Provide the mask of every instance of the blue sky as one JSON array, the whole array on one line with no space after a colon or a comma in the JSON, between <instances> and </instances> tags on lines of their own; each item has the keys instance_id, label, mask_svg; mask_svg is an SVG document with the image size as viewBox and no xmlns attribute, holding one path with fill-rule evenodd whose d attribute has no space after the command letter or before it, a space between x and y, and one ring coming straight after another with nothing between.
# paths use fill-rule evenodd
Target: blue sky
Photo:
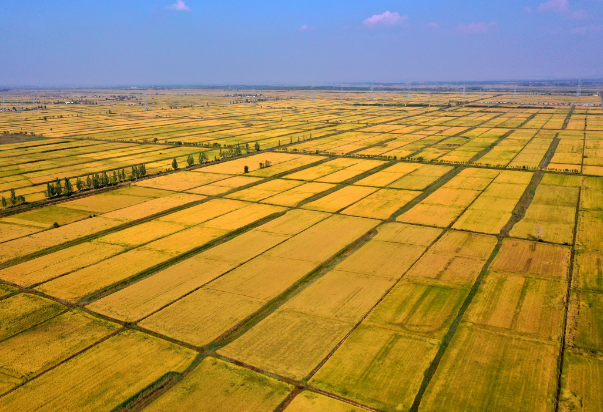
<instances>
[{"instance_id":1,"label":"blue sky","mask_svg":"<svg viewBox=\"0 0 603 412\"><path fill-rule=\"evenodd\" d=\"M452 81L603 77L603 0L498 0L374 1L220 0L78 0L5 0L0 3L0 86L80 86L226 84L310 84L364 82Z\"/></svg>"}]
</instances>

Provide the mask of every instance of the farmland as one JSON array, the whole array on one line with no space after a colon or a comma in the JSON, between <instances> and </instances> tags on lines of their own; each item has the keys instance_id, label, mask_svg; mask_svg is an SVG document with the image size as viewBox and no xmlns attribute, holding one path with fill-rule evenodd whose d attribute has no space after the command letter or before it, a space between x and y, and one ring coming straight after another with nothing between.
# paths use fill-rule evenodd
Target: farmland
<instances>
[{"instance_id":1,"label":"farmland","mask_svg":"<svg viewBox=\"0 0 603 412\"><path fill-rule=\"evenodd\" d=\"M74 90L70 97L51 90L38 92L39 109L0 112L0 274L0 411L61 410L342 411L437 411L500 410L557 412L602 410L603 360L603 166L599 141L603 138L603 110L592 95L571 100L563 95L460 94L455 92L416 92L412 98L389 90L375 99L364 90L273 90L230 92L216 89L150 90L148 110L131 90ZM83 104L57 104L68 97ZM9 107L21 97L8 95ZM551 104L531 103L538 96Z\"/></svg>"}]
</instances>

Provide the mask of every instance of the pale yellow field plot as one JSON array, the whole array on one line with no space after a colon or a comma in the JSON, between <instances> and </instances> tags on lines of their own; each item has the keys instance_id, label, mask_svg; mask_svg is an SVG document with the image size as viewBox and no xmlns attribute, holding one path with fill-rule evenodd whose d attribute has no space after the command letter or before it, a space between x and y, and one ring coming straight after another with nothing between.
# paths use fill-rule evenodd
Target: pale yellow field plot
<instances>
[{"instance_id":1,"label":"pale yellow field plot","mask_svg":"<svg viewBox=\"0 0 603 412\"><path fill-rule=\"evenodd\" d=\"M187 190L187 192L192 193L213 196L219 195L235 189L255 183L260 182L262 178L247 176L235 176L209 184Z\"/></svg>"},{"instance_id":2,"label":"pale yellow field plot","mask_svg":"<svg viewBox=\"0 0 603 412\"><path fill-rule=\"evenodd\" d=\"M116 256L50 281L39 286L35 289L67 301L75 302L89 295L113 284L170 259L170 255L157 251L141 249L135 249Z\"/></svg>"},{"instance_id":3,"label":"pale yellow field plot","mask_svg":"<svg viewBox=\"0 0 603 412\"><path fill-rule=\"evenodd\" d=\"M145 187L176 191L185 191L190 189L222 180L227 178L230 176L223 174L208 173L189 171L179 171L179 172L144 180L134 183L135 185Z\"/></svg>"},{"instance_id":4,"label":"pale yellow field plot","mask_svg":"<svg viewBox=\"0 0 603 412\"><path fill-rule=\"evenodd\" d=\"M0 301L0 340L3 340L50 319L58 315L67 309L66 307L53 301L34 295L21 293L7 298Z\"/></svg>"},{"instance_id":5,"label":"pale yellow field plot","mask_svg":"<svg viewBox=\"0 0 603 412\"><path fill-rule=\"evenodd\" d=\"M6 280L22 286L28 286L47 281L54 278L95 263L124 251L123 246L91 242L87 242L46 255L0 270L0 279Z\"/></svg>"},{"instance_id":6,"label":"pale yellow field plot","mask_svg":"<svg viewBox=\"0 0 603 412\"><path fill-rule=\"evenodd\" d=\"M296 379L301 379L308 375L330 352L335 346L349 331L353 325L342 321L311 316L288 311L276 311L238 339L218 351L220 354L246 362L260 368Z\"/></svg>"},{"instance_id":7,"label":"pale yellow field plot","mask_svg":"<svg viewBox=\"0 0 603 412\"><path fill-rule=\"evenodd\" d=\"M364 412L365 408L359 408L339 400L335 399L309 391L303 391L301 394L297 395L289 405L285 409L286 412L305 412L309 411L318 412Z\"/></svg>"},{"instance_id":8,"label":"pale yellow field plot","mask_svg":"<svg viewBox=\"0 0 603 412\"><path fill-rule=\"evenodd\" d=\"M422 399L421 406L422 411L442 411L442 404L451 410L510 410L521 412L550 411L553 407L556 385L557 346L472 328L461 325L456 332L439 365Z\"/></svg>"},{"instance_id":9,"label":"pale yellow field plot","mask_svg":"<svg viewBox=\"0 0 603 412\"><path fill-rule=\"evenodd\" d=\"M408 410L412 404L423 379L424 372L429 366L438 349L435 343L411 338L387 329L360 325L309 382L319 389L325 390L374 408L387 411Z\"/></svg>"},{"instance_id":10,"label":"pale yellow field plot","mask_svg":"<svg viewBox=\"0 0 603 412\"><path fill-rule=\"evenodd\" d=\"M250 201L259 201L304 184L302 182L282 179L276 179L263 183L259 184L247 189L241 190L227 196L229 198Z\"/></svg>"},{"instance_id":11,"label":"pale yellow field plot","mask_svg":"<svg viewBox=\"0 0 603 412\"><path fill-rule=\"evenodd\" d=\"M562 383L562 396L560 400L560 407L566 410L573 410L583 412L599 412L603 411L603 394L600 389L603 382L603 361L599 358L590 357L569 351L565 352Z\"/></svg>"},{"instance_id":12,"label":"pale yellow field plot","mask_svg":"<svg viewBox=\"0 0 603 412\"><path fill-rule=\"evenodd\" d=\"M377 188L358 186L347 186L343 188L309 203L304 204L302 207L307 209L316 210L327 212L336 212L360 200L377 191Z\"/></svg>"},{"instance_id":13,"label":"pale yellow field plot","mask_svg":"<svg viewBox=\"0 0 603 412\"><path fill-rule=\"evenodd\" d=\"M342 211L341 213L351 215L380 219L386 219L417 196L422 192L391 189L381 189L376 192L368 196Z\"/></svg>"},{"instance_id":14,"label":"pale yellow field plot","mask_svg":"<svg viewBox=\"0 0 603 412\"><path fill-rule=\"evenodd\" d=\"M195 352L177 345L134 331L126 331L97 345L53 369L40 377L29 382L4 397L0 405L0 411L33 410L45 411L68 410L110 410L116 407L169 372L181 373L188 367L195 357Z\"/></svg>"},{"instance_id":15,"label":"pale yellow field plot","mask_svg":"<svg viewBox=\"0 0 603 412\"><path fill-rule=\"evenodd\" d=\"M464 318L465 321L493 328L497 330L513 331L522 335L554 341L559 339L562 332L563 312L567 287L565 283L549 279L548 280L504 273L490 272L482 283Z\"/></svg>"},{"instance_id":16,"label":"pale yellow field plot","mask_svg":"<svg viewBox=\"0 0 603 412\"><path fill-rule=\"evenodd\" d=\"M505 239L502 246L493 262L490 266L490 270L505 272L510 272L562 280L566 278L569 269L570 249L569 247L553 245L515 239Z\"/></svg>"},{"instance_id":17,"label":"pale yellow field plot","mask_svg":"<svg viewBox=\"0 0 603 412\"><path fill-rule=\"evenodd\" d=\"M247 369L243 368L212 358L208 357L179 383L147 408L148 411L163 412L178 410L188 410L220 412L272 412L285 399L293 388L292 386Z\"/></svg>"},{"instance_id":18,"label":"pale yellow field plot","mask_svg":"<svg viewBox=\"0 0 603 412\"><path fill-rule=\"evenodd\" d=\"M0 342L0 363L2 367L0 377L0 394L30 379L39 373L55 365L121 328L118 324L110 323L80 312L67 312L31 328L9 339Z\"/></svg>"},{"instance_id":19,"label":"pale yellow field plot","mask_svg":"<svg viewBox=\"0 0 603 412\"><path fill-rule=\"evenodd\" d=\"M280 193L276 194L264 199L262 202L272 204L292 207L297 205L301 202L315 195L324 192L336 186L333 184L313 182L309 182Z\"/></svg>"}]
</instances>

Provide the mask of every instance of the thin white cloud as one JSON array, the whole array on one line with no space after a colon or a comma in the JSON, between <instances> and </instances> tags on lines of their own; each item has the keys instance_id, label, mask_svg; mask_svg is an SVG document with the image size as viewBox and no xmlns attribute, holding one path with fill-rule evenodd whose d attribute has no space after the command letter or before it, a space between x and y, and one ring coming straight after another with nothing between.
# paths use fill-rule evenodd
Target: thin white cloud
<instances>
[{"instance_id":1,"label":"thin white cloud","mask_svg":"<svg viewBox=\"0 0 603 412\"><path fill-rule=\"evenodd\" d=\"M176 0L176 3L175 3L166 7L170 10L181 11L192 11L185 3L183 0Z\"/></svg>"},{"instance_id":2,"label":"thin white cloud","mask_svg":"<svg viewBox=\"0 0 603 412\"><path fill-rule=\"evenodd\" d=\"M428 28L432 30L439 30L441 26L441 24L436 22L431 22L426 25L427 27Z\"/></svg>"},{"instance_id":3,"label":"thin white cloud","mask_svg":"<svg viewBox=\"0 0 603 412\"><path fill-rule=\"evenodd\" d=\"M363 23L366 27L389 26L401 25L410 18L406 15L402 16L397 12L391 12L387 11L378 15L373 15L372 17L365 19Z\"/></svg>"},{"instance_id":4,"label":"thin white cloud","mask_svg":"<svg viewBox=\"0 0 603 412\"><path fill-rule=\"evenodd\" d=\"M540 4L538 8L538 12L556 12L561 13L570 11L569 6L569 0L549 0Z\"/></svg>"},{"instance_id":5,"label":"thin white cloud","mask_svg":"<svg viewBox=\"0 0 603 412\"><path fill-rule=\"evenodd\" d=\"M314 26L304 25L299 28L299 31L315 31L316 29L316 27Z\"/></svg>"},{"instance_id":6,"label":"thin white cloud","mask_svg":"<svg viewBox=\"0 0 603 412\"><path fill-rule=\"evenodd\" d=\"M582 20L587 19L590 17L586 11L582 10L578 10L573 12L571 18L575 20Z\"/></svg>"},{"instance_id":7,"label":"thin white cloud","mask_svg":"<svg viewBox=\"0 0 603 412\"><path fill-rule=\"evenodd\" d=\"M468 35L474 35L485 34L493 32L497 28L497 24L494 22L486 23L488 22L473 22L466 25L461 23L456 29L457 33Z\"/></svg>"},{"instance_id":8,"label":"thin white cloud","mask_svg":"<svg viewBox=\"0 0 603 412\"><path fill-rule=\"evenodd\" d=\"M578 34L599 33L603 31L603 26L597 25L592 25L588 26L584 26L575 28L571 30L571 33Z\"/></svg>"},{"instance_id":9,"label":"thin white cloud","mask_svg":"<svg viewBox=\"0 0 603 412\"><path fill-rule=\"evenodd\" d=\"M525 6L524 11L527 14L531 14L533 10L532 9L531 7L526 7Z\"/></svg>"}]
</instances>

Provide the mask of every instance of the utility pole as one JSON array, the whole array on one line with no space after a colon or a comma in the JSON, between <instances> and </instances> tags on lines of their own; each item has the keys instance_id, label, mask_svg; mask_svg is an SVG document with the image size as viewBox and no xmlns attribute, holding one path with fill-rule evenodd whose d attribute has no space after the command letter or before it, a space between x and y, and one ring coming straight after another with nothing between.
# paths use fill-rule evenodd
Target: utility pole
<instances>
[{"instance_id":1,"label":"utility pole","mask_svg":"<svg viewBox=\"0 0 603 412\"><path fill-rule=\"evenodd\" d=\"M517 86L515 86L514 89L513 98L516 99L517 97Z\"/></svg>"},{"instance_id":2,"label":"utility pole","mask_svg":"<svg viewBox=\"0 0 603 412\"><path fill-rule=\"evenodd\" d=\"M582 96L581 95L581 79L579 79L576 95L578 97Z\"/></svg>"}]
</instances>

